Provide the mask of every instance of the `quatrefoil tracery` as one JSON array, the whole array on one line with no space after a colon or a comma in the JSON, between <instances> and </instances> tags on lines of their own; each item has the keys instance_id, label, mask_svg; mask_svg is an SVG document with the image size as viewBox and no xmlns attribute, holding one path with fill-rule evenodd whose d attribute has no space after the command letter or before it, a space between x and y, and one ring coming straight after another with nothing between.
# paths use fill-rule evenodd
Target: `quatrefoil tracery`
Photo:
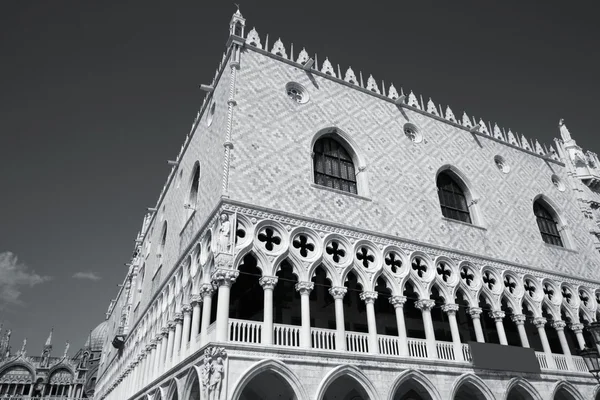
<instances>
[{"instance_id":1,"label":"quatrefoil tracery","mask_svg":"<svg viewBox=\"0 0 600 400\"><path fill-rule=\"evenodd\" d=\"M330 255L334 262L339 263L346 256L346 252L343 247L338 241L332 240L326 247L326 253Z\"/></svg>"},{"instance_id":2,"label":"quatrefoil tracery","mask_svg":"<svg viewBox=\"0 0 600 400\"><path fill-rule=\"evenodd\" d=\"M488 287L488 289L493 291L496 285L496 279L493 274L489 271L485 271L483 274L482 279L483 283Z\"/></svg>"},{"instance_id":3,"label":"quatrefoil tracery","mask_svg":"<svg viewBox=\"0 0 600 400\"><path fill-rule=\"evenodd\" d=\"M524 289L527 294L532 298L534 297L536 290L535 284L529 279L526 279L524 283Z\"/></svg>"},{"instance_id":4,"label":"quatrefoil tracery","mask_svg":"<svg viewBox=\"0 0 600 400\"><path fill-rule=\"evenodd\" d=\"M439 262L437 266L436 271L443 281L447 283L452 275L452 271L450 267L447 263L442 261L443 262Z\"/></svg>"},{"instance_id":5,"label":"quatrefoil tracery","mask_svg":"<svg viewBox=\"0 0 600 400\"><path fill-rule=\"evenodd\" d=\"M589 301L590 299L586 292L585 292L582 290L580 290L579 293L579 297L581 301L585 307L589 307Z\"/></svg>"},{"instance_id":6,"label":"quatrefoil tracery","mask_svg":"<svg viewBox=\"0 0 600 400\"><path fill-rule=\"evenodd\" d=\"M315 245L309 239L306 235L300 234L293 240L292 245L298 250L302 257L308 257L309 253L315 252Z\"/></svg>"},{"instance_id":7,"label":"quatrefoil tracery","mask_svg":"<svg viewBox=\"0 0 600 400\"><path fill-rule=\"evenodd\" d=\"M428 270L427 264L419 257L415 257L412 261L411 266L413 270L415 270L417 274L420 278L424 278Z\"/></svg>"},{"instance_id":8,"label":"quatrefoil tracery","mask_svg":"<svg viewBox=\"0 0 600 400\"><path fill-rule=\"evenodd\" d=\"M472 269L468 266L463 266L460 271L460 276L464 283L469 287L474 287L475 285L475 274Z\"/></svg>"},{"instance_id":9,"label":"quatrefoil tracery","mask_svg":"<svg viewBox=\"0 0 600 400\"><path fill-rule=\"evenodd\" d=\"M269 251L273 251L275 247L280 245L282 240L280 236L271 228L267 227L262 232L258 234L258 240L263 243L265 248Z\"/></svg>"},{"instance_id":10,"label":"quatrefoil tracery","mask_svg":"<svg viewBox=\"0 0 600 400\"><path fill-rule=\"evenodd\" d=\"M548 299L548 300L552 301L554 296L554 290L549 284L545 284L543 290L544 294Z\"/></svg>"},{"instance_id":11,"label":"quatrefoil tracery","mask_svg":"<svg viewBox=\"0 0 600 400\"><path fill-rule=\"evenodd\" d=\"M366 246L362 246L357 250L356 255L356 257L365 269L369 269L370 265L375 262L375 258L369 248L365 247Z\"/></svg>"},{"instance_id":12,"label":"quatrefoil tracery","mask_svg":"<svg viewBox=\"0 0 600 400\"><path fill-rule=\"evenodd\" d=\"M573 295L569 289L565 286L564 285L561 289L562 296L565 301L569 304L572 304L573 302Z\"/></svg>"},{"instance_id":13,"label":"quatrefoil tracery","mask_svg":"<svg viewBox=\"0 0 600 400\"><path fill-rule=\"evenodd\" d=\"M384 260L385 264L389 266L391 271L396 274L399 273L402 266L401 258L396 252L392 251L390 251L386 256Z\"/></svg>"},{"instance_id":14,"label":"quatrefoil tracery","mask_svg":"<svg viewBox=\"0 0 600 400\"><path fill-rule=\"evenodd\" d=\"M515 293L517 289L517 281L512 276L508 275L506 275L504 279L504 286L508 289L511 294L515 294Z\"/></svg>"}]
</instances>

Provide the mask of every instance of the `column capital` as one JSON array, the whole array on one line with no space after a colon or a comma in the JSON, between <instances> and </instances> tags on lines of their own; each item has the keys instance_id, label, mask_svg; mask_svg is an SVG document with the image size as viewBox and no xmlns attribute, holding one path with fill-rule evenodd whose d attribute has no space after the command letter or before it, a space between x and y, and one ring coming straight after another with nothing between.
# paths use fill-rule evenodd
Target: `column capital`
<instances>
[{"instance_id":1,"label":"column capital","mask_svg":"<svg viewBox=\"0 0 600 400\"><path fill-rule=\"evenodd\" d=\"M402 308L406 302L407 300L406 296L402 296L396 295L398 296L391 296L388 301L389 301L390 304L394 306L394 308Z\"/></svg>"},{"instance_id":2,"label":"column capital","mask_svg":"<svg viewBox=\"0 0 600 400\"><path fill-rule=\"evenodd\" d=\"M211 296L214 292L215 288L212 283L202 283L204 284L200 285L199 291L199 295L202 299L207 296Z\"/></svg>"},{"instance_id":3,"label":"column capital","mask_svg":"<svg viewBox=\"0 0 600 400\"><path fill-rule=\"evenodd\" d=\"M179 312L181 313L175 313L174 318L175 324L181 324L183 320L183 313Z\"/></svg>"},{"instance_id":4,"label":"column capital","mask_svg":"<svg viewBox=\"0 0 600 400\"><path fill-rule=\"evenodd\" d=\"M442 311L446 312L448 314L456 314L456 313L459 309L459 305L457 304L446 304L442 306Z\"/></svg>"},{"instance_id":5,"label":"column capital","mask_svg":"<svg viewBox=\"0 0 600 400\"><path fill-rule=\"evenodd\" d=\"M273 290L276 285L278 281L278 277L274 276L264 276L259 279L259 284L262 286L263 290Z\"/></svg>"},{"instance_id":6,"label":"column capital","mask_svg":"<svg viewBox=\"0 0 600 400\"><path fill-rule=\"evenodd\" d=\"M169 328L167 324L167 327L163 328L162 327L161 334L164 337L168 336Z\"/></svg>"},{"instance_id":7,"label":"column capital","mask_svg":"<svg viewBox=\"0 0 600 400\"><path fill-rule=\"evenodd\" d=\"M162 341L163 337L162 333L158 333L156 337L155 338L155 343L158 344Z\"/></svg>"},{"instance_id":8,"label":"column capital","mask_svg":"<svg viewBox=\"0 0 600 400\"><path fill-rule=\"evenodd\" d=\"M343 286L340 287L338 286L336 287L331 287L329 290L330 295L336 299L343 299L343 298L347 292L347 288Z\"/></svg>"},{"instance_id":9,"label":"column capital","mask_svg":"<svg viewBox=\"0 0 600 400\"><path fill-rule=\"evenodd\" d=\"M517 325L522 325L525 323L526 319L526 315L522 314L514 314L511 316L511 320Z\"/></svg>"},{"instance_id":10,"label":"column capital","mask_svg":"<svg viewBox=\"0 0 600 400\"><path fill-rule=\"evenodd\" d=\"M501 322L504 318L505 316L505 312L500 310L495 310L497 311L491 311L489 314L489 316L497 322Z\"/></svg>"},{"instance_id":11,"label":"column capital","mask_svg":"<svg viewBox=\"0 0 600 400\"><path fill-rule=\"evenodd\" d=\"M564 329L566 326L566 322L562 320L554 320L556 321L552 321L551 325L555 330L560 331L564 330Z\"/></svg>"},{"instance_id":12,"label":"column capital","mask_svg":"<svg viewBox=\"0 0 600 400\"><path fill-rule=\"evenodd\" d=\"M167 330L169 331L173 331L175 328L176 323L175 320L169 320L167 324Z\"/></svg>"},{"instance_id":13,"label":"column capital","mask_svg":"<svg viewBox=\"0 0 600 400\"><path fill-rule=\"evenodd\" d=\"M310 294L310 293L314 288L314 283L312 282L297 282L295 286L295 290L299 292L301 295L304 294Z\"/></svg>"},{"instance_id":14,"label":"column capital","mask_svg":"<svg viewBox=\"0 0 600 400\"><path fill-rule=\"evenodd\" d=\"M225 269L221 268L216 270L212 275L212 280L219 286L223 286L230 287L236 280L239 275L239 271L231 269Z\"/></svg>"},{"instance_id":15,"label":"column capital","mask_svg":"<svg viewBox=\"0 0 600 400\"><path fill-rule=\"evenodd\" d=\"M538 329L544 327L547 321L547 319L543 317L536 317L538 318L534 318L533 323Z\"/></svg>"},{"instance_id":16,"label":"column capital","mask_svg":"<svg viewBox=\"0 0 600 400\"><path fill-rule=\"evenodd\" d=\"M573 323L568 327L575 333L580 333L583 331L584 327L585 326L581 323Z\"/></svg>"},{"instance_id":17,"label":"column capital","mask_svg":"<svg viewBox=\"0 0 600 400\"><path fill-rule=\"evenodd\" d=\"M378 293L374 291L364 291L359 294L360 299L366 303L367 304L373 304L378 297Z\"/></svg>"},{"instance_id":18,"label":"column capital","mask_svg":"<svg viewBox=\"0 0 600 400\"><path fill-rule=\"evenodd\" d=\"M415 307L421 310L421 311L425 311L425 310L429 311L434 307L435 303L435 301L430 299L422 299L415 302Z\"/></svg>"},{"instance_id":19,"label":"column capital","mask_svg":"<svg viewBox=\"0 0 600 400\"><path fill-rule=\"evenodd\" d=\"M468 312L472 319L479 319L482 312L482 309L478 307L469 307L468 310Z\"/></svg>"},{"instance_id":20,"label":"column capital","mask_svg":"<svg viewBox=\"0 0 600 400\"><path fill-rule=\"evenodd\" d=\"M192 311L192 307L189 305L187 304L182 306L182 312L183 316L188 315L190 315Z\"/></svg>"}]
</instances>

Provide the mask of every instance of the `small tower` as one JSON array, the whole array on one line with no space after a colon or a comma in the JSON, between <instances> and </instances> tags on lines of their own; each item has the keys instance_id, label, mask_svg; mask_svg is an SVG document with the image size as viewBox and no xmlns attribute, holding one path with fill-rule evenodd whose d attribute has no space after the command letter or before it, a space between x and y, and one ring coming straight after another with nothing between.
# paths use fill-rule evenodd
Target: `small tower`
<instances>
[{"instance_id":1,"label":"small tower","mask_svg":"<svg viewBox=\"0 0 600 400\"><path fill-rule=\"evenodd\" d=\"M239 5L236 4L237 10L233 15L230 24L230 35L233 35L244 38L245 19L240 12Z\"/></svg>"},{"instance_id":2,"label":"small tower","mask_svg":"<svg viewBox=\"0 0 600 400\"><path fill-rule=\"evenodd\" d=\"M49 358L52 350L52 340L53 328L52 328L47 339L42 351L41 357L42 357L41 367L47 367L48 365Z\"/></svg>"}]
</instances>

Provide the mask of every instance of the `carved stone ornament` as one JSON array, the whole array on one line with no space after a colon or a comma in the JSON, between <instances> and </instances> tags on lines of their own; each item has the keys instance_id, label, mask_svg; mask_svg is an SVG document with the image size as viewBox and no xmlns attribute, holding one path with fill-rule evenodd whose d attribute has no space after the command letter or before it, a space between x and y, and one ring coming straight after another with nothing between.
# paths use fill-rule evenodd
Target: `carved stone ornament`
<instances>
[{"instance_id":1,"label":"carved stone ornament","mask_svg":"<svg viewBox=\"0 0 600 400\"><path fill-rule=\"evenodd\" d=\"M447 313L450 314L454 314L458 311L459 307L459 305L457 304L446 304L442 306L442 310Z\"/></svg>"},{"instance_id":2,"label":"carved stone ornament","mask_svg":"<svg viewBox=\"0 0 600 400\"><path fill-rule=\"evenodd\" d=\"M427 310L427 311L431 310L434 306L435 305L435 301L430 299L422 299L415 302L415 307L423 311Z\"/></svg>"},{"instance_id":3,"label":"carved stone ornament","mask_svg":"<svg viewBox=\"0 0 600 400\"><path fill-rule=\"evenodd\" d=\"M478 307L470 307L468 310L468 312L472 319L480 318L480 314L482 313L482 309Z\"/></svg>"},{"instance_id":4,"label":"carved stone ornament","mask_svg":"<svg viewBox=\"0 0 600 400\"><path fill-rule=\"evenodd\" d=\"M296 61L298 63L303 64L308 61L310 57L304 47L300 52Z\"/></svg>"},{"instance_id":5,"label":"carved stone ornament","mask_svg":"<svg viewBox=\"0 0 600 400\"><path fill-rule=\"evenodd\" d=\"M225 366L224 362L228 355L223 347L208 347L205 351L203 357L201 370L202 378L202 385L204 393L204 399L209 400L221 400L223 382L225 375Z\"/></svg>"},{"instance_id":6,"label":"carved stone ornament","mask_svg":"<svg viewBox=\"0 0 600 400\"><path fill-rule=\"evenodd\" d=\"M312 282L297 282L295 286L296 291L298 291L301 295L306 294L310 294L310 293L314 288L314 283Z\"/></svg>"},{"instance_id":7,"label":"carved stone ornament","mask_svg":"<svg viewBox=\"0 0 600 400\"><path fill-rule=\"evenodd\" d=\"M331 287L329 290L330 295L335 299L343 299L343 298L347 292L347 288L345 287Z\"/></svg>"},{"instance_id":8,"label":"carved stone ornament","mask_svg":"<svg viewBox=\"0 0 600 400\"><path fill-rule=\"evenodd\" d=\"M212 294L215 290L212 284L206 283L205 283L200 286L199 291L199 295L201 299L207 296L211 296ZM194 297L192 295L192 301L194 301Z\"/></svg>"},{"instance_id":9,"label":"carved stone ornament","mask_svg":"<svg viewBox=\"0 0 600 400\"><path fill-rule=\"evenodd\" d=\"M236 280L239 275L239 271L237 270L221 269L217 269L212 276L212 280L215 281L218 286L231 286Z\"/></svg>"},{"instance_id":10,"label":"carved stone ornament","mask_svg":"<svg viewBox=\"0 0 600 400\"><path fill-rule=\"evenodd\" d=\"M405 304L407 300L406 296L402 296L396 295L398 296L391 296L389 299L389 303L395 307L396 308L401 307Z\"/></svg>"},{"instance_id":11,"label":"carved stone ornament","mask_svg":"<svg viewBox=\"0 0 600 400\"><path fill-rule=\"evenodd\" d=\"M361 300L368 304L370 303L374 303L375 301L378 297L378 293L374 291L363 291L365 292L361 292L359 296Z\"/></svg>"},{"instance_id":12,"label":"carved stone ornament","mask_svg":"<svg viewBox=\"0 0 600 400\"><path fill-rule=\"evenodd\" d=\"M390 86L388 92L388 98L392 99L393 100L397 99L399 96L399 95L396 89L393 84L391 85Z\"/></svg>"},{"instance_id":13,"label":"carved stone ornament","mask_svg":"<svg viewBox=\"0 0 600 400\"><path fill-rule=\"evenodd\" d=\"M552 324L551 324L554 329L558 331L560 330L564 330L564 329L566 326L566 322L562 320L555 320L557 321L553 321Z\"/></svg>"},{"instance_id":14,"label":"carved stone ornament","mask_svg":"<svg viewBox=\"0 0 600 400\"><path fill-rule=\"evenodd\" d=\"M357 79L355 74L353 70L349 67L346 72L344 77L344 81L357 85Z\"/></svg>"},{"instance_id":15,"label":"carved stone ornament","mask_svg":"<svg viewBox=\"0 0 600 400\"><path fill-rule=\"evenodd\" d=\"M370 75L367 81L367 85L366 89L375 93L380 94L380 91L377 85L375 80L372 75Z\"/></svg>"},{"instance_id":16,"label":"carved stone ornament","mask_svg":"<svg viewBox=\"0 0 600 400\"><path fill-rule=\"evenodd\" d=\"M447 106L445 113L445 119L446 119L452 122L456 123L457 121L454 114L449 106Z\"/></svg>"},{"instance_id":17,"label":"carved stone ornament","mask_svg":"<svg viewBox=\"0 0 600 400\"><path fill-rule=\"evenodd\" d=\"M218 240L217 247L217 252L228 254L232 254L233 245L232 243L231 226L231 222L228 214L222 213L219 218Z\"/></svg>"},{"instance_id":18,"label":"carved stone ornament","mask_svg":"<svg viewBox=\"0 0 600 400\"><path fill-rule=\"evenodd\" d=\"M262 46L258 32L257 32L254 27L248 34L246 39L246 43L255 47L262 49Z\"/></svg>"},{"instance_id":19,"label":"carved stone ornament","mask_svg":"<svg viewBox=\"0 0 600 400\"><path fill-rule=\"evenodd\" d=\"M515 314L511 316L511 320L517 325L522 325L524 324L526 320L526 316L523 314Z\"/></svg>"},{"instance_id":20,"label":"carved stone ornament","mask_svg":"<svg viewBox=\"0 0 600 400\"><path fill-rule=\"evenodd\" d=\"M287 59L288 58L285 47L280 39L278 39L274 44L271 51L272 54L280 56Z\"/></svg>"},{"instance_id":21,"label":"carved stone ornament","mask_svg":"<svg viewBox=\"0 0 600 400\"><path fill-rule=\"evenodd\" d=\"M263 288L265 290L269 289L272 290L274 289L278 281L278 277L274 276L264 276L259 279L259 283Z\"/></svg>"},{"instance_id":22,"label":"carved stone ornament","mask_svg":"<svg viewBox=\"0 0 600 400\"><path fill-rule=\"evenodd\" d=\"M546 318L542 317L537 317L539 318L534 318L533 323L538 329L542 328L543 329L547 321Z\"/></svg>"},{"instance_id":23,"label":"carved stone ornament","mask_svg":"<svg viewBox=\"0 0 600 400\"><path fill-rule=\"evenodd\" d=\"M503 311L493 311L489 313L489 316L496 321L502 321L505 316L505 312Z\"/></svg>"}]
</instances>

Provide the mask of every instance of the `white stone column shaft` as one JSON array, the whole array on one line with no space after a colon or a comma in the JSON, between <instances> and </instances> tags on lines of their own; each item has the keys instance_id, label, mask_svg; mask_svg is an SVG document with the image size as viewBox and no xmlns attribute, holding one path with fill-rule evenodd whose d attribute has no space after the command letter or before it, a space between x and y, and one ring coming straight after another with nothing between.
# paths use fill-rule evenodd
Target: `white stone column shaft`
<instances>
[{"instance_id":1,"label":"white stone column shaft","mask_svg":"<svg viewBox=\"0 0 600 400\"><path fill-rule=\"evenodd\" d=\"M227 342L229 334L229 313L230 291L231 286L237 278L239 271L226 269L219 269L213 275L213 280L217 282L218 288L218 294L217 313L215 334L217 342Z\"/></svg>"},{"instance_id":2,"label":"white stone column shaft","mask_svg":"<svg viewBox=\"0 0 600 400\"><path fill-rule=\"evenodd\" d=\"M585 339L582 332L583 332L584 326L583 324L579 323L575 323L570 325L570 329L575 333L577 339L578 345L580 350L583 350L586 346Z\"/></svg>"},{"instance_id":3,"label":"white stone column shaft","mask_svg":"<svg viewBox=\"0 0 600 400\"><path fill-rule=\"evenodd\" d=\"M273 306L273 292L278 280L277 276L265 276L259 279L259 283L263 288L264 292L263 313L262 342L262 344L267 345L273 344L273 332L274 328L273 323L273 315L274 311Z\"/></svg>"},{"instance_id":4,"label":"white stone column shaft","mask_svg":"<svg viewBox=\"0 0 600 400\"><path fill-rule=\"evenodd\" d=\"M389 300L390 304L394 306L397 325L398 334L399 342L399 352L400 356L408 356L408 337L407 339L405 320L403 311L403 307L407 300L405 296L392 296Z\"/></svg>"},{"instance_id":5,"label":"white stone column shaft","mask_svg":"<svg viewBox=\"0 0 600 400\"><path fill-rule=\"evenodd\" d=\"M310 321L310 293L314 288L314 282L299 282L295 285L295 289L300 293L301 301L301 326L300 343L300 347L305 349L312 348L312 341Z\"/></svg>"},{"instance_id":6,"label":"white stone column shaft","mask_svg":"<svg viewBox=\"0 0 600 400\"><path fill-rule=\"evenodd\" d=\"M476 337L476 341L480 343L485 343L485 340L481 324L480 315L482 311L482 309L477 307L470 307L468 311L472 319L474 327Z\"/></svg>"},{"instance_id":7,"label":"white stone column shaft","mask_svg":"<svg viewBox=\"0 0 600 400\"><path fill-rule=\"evenodd\" d=\"M189 305L185 305L182 307L183 319L182 336L180 348L180 360L187 355L186 352L188 344L190 340L191 316L192 310Z\"/></svg>"},{"instance_id":8,"label":"white stone column shaft","mask_svg":"<svg viewBox=\"0 0 600 400\"><path fill-rule=\"evenodd\" d=\"M183 314L179 313L175 315L175 327L174 340L172 360L172 365L174 365L179 359L180 352L181 348L182 334Z\"/></svg>"},{"instance_id":9,"label":"white stone column shaft","mask_svg":"<svg viewBox=\"0 0 600 400\"><path fill-rule=\"evenodd\" d=\"M490 317L494 319L500 344L503 345L508 345L504 327L503 323L503 319L505 316L505 312L503 311L493 311L491 312L490 313Z\"/></svg>"},{"instance_id":10,"label":"white stone column shaft","mask_svg":"<svg viewBox=\"0 0 600 400\"><path fill-rule=\"evenodd\" d=\"M526 320L526 316L523 314L515 314L511 316L512 321L516 324L520 339L522 347L527 348L531 347L530 346L526 331L524 324Z\"/></svg>"},{"instance_id":11,"label":"white stone column shaft","mask_svg":"<svg viewBox=\"0 0 600 400\"><path fill-rule=\"evenodd\" d=\"M343 298L347 291L347 287L330 287L329 292L334 299L335 303L336 331L336 350L341 351L346 351L345 325L343 303Z\"/></svg>"},{"instance_id":12,"label":"white stone column shaft","mask_svg":"<svg viewBox=\"0 0 600 400\"><path fill-rule=\"evenodd\" d=\"M210 325L211 314L212 304L212 296L214 292L214 287L210 284L205 284L201 287L200 291L202 298L202 315L200 331L200 345L202 346L206 344L208 340L208 329ZM194 326L193 322L194 318L192 316L192 326ZM199 305L194 306L198 308L199 311ZM194 312L195 312L196 308L195 307Z\"/></svg>"},{"instance_id":13,"label":"white stone column shaft","mask_svg":"<svg viewBox=\"0 0 600 400\"><path fill-rule=\"evenodd\" d=\"M423 299L419 300L415 303L415 307L421 310L425 332L427 346L428 356L429 359L438 359L437 353L435 337L431 315L431 310L435 304L435 301L430 299Z\"/></svg>"},{"instance_id":14,"label":"white stone column shaft","mask_svg":"<svg viewBox=\"0 0 600 400\"><path fill-rule=\"evenodd\" d=\"M365 302L366 308L367 318L367 322L369 337L369 353L374 354L379 353L376 320L374 305L379 293L372 291L368 291L360 293L360 299Z\"/></svg>"},{"instance_id":15,"label":"white stone column shaft","mask_svg":"<svg viewBox=\"0 0 600 400\"><path fill-rule=\"evenodd\" d=\"M547 337L545 330L545 325L547 321L546 318L538 317L533 320L534 324L538 330L538 335L539 333L541 343L546 357L548 366L551 369L556 369L556 364L554 359L552 353Z\"/></svg>"},{"instance_id":16,"label":"white stone column shaft","mask_svg":"<svg viewBox=\"0 0 600 400\"><path fill-rule=\"evenodd\" d=\"M453 345L454 355L456 361L464 361L462 349L462 344L460 339L460 335L456 318L456 313L459 308L458 304L447 304L442 307L442 311L446 312L449 322L451 333Z\"/></svg>"}]
</instances>

